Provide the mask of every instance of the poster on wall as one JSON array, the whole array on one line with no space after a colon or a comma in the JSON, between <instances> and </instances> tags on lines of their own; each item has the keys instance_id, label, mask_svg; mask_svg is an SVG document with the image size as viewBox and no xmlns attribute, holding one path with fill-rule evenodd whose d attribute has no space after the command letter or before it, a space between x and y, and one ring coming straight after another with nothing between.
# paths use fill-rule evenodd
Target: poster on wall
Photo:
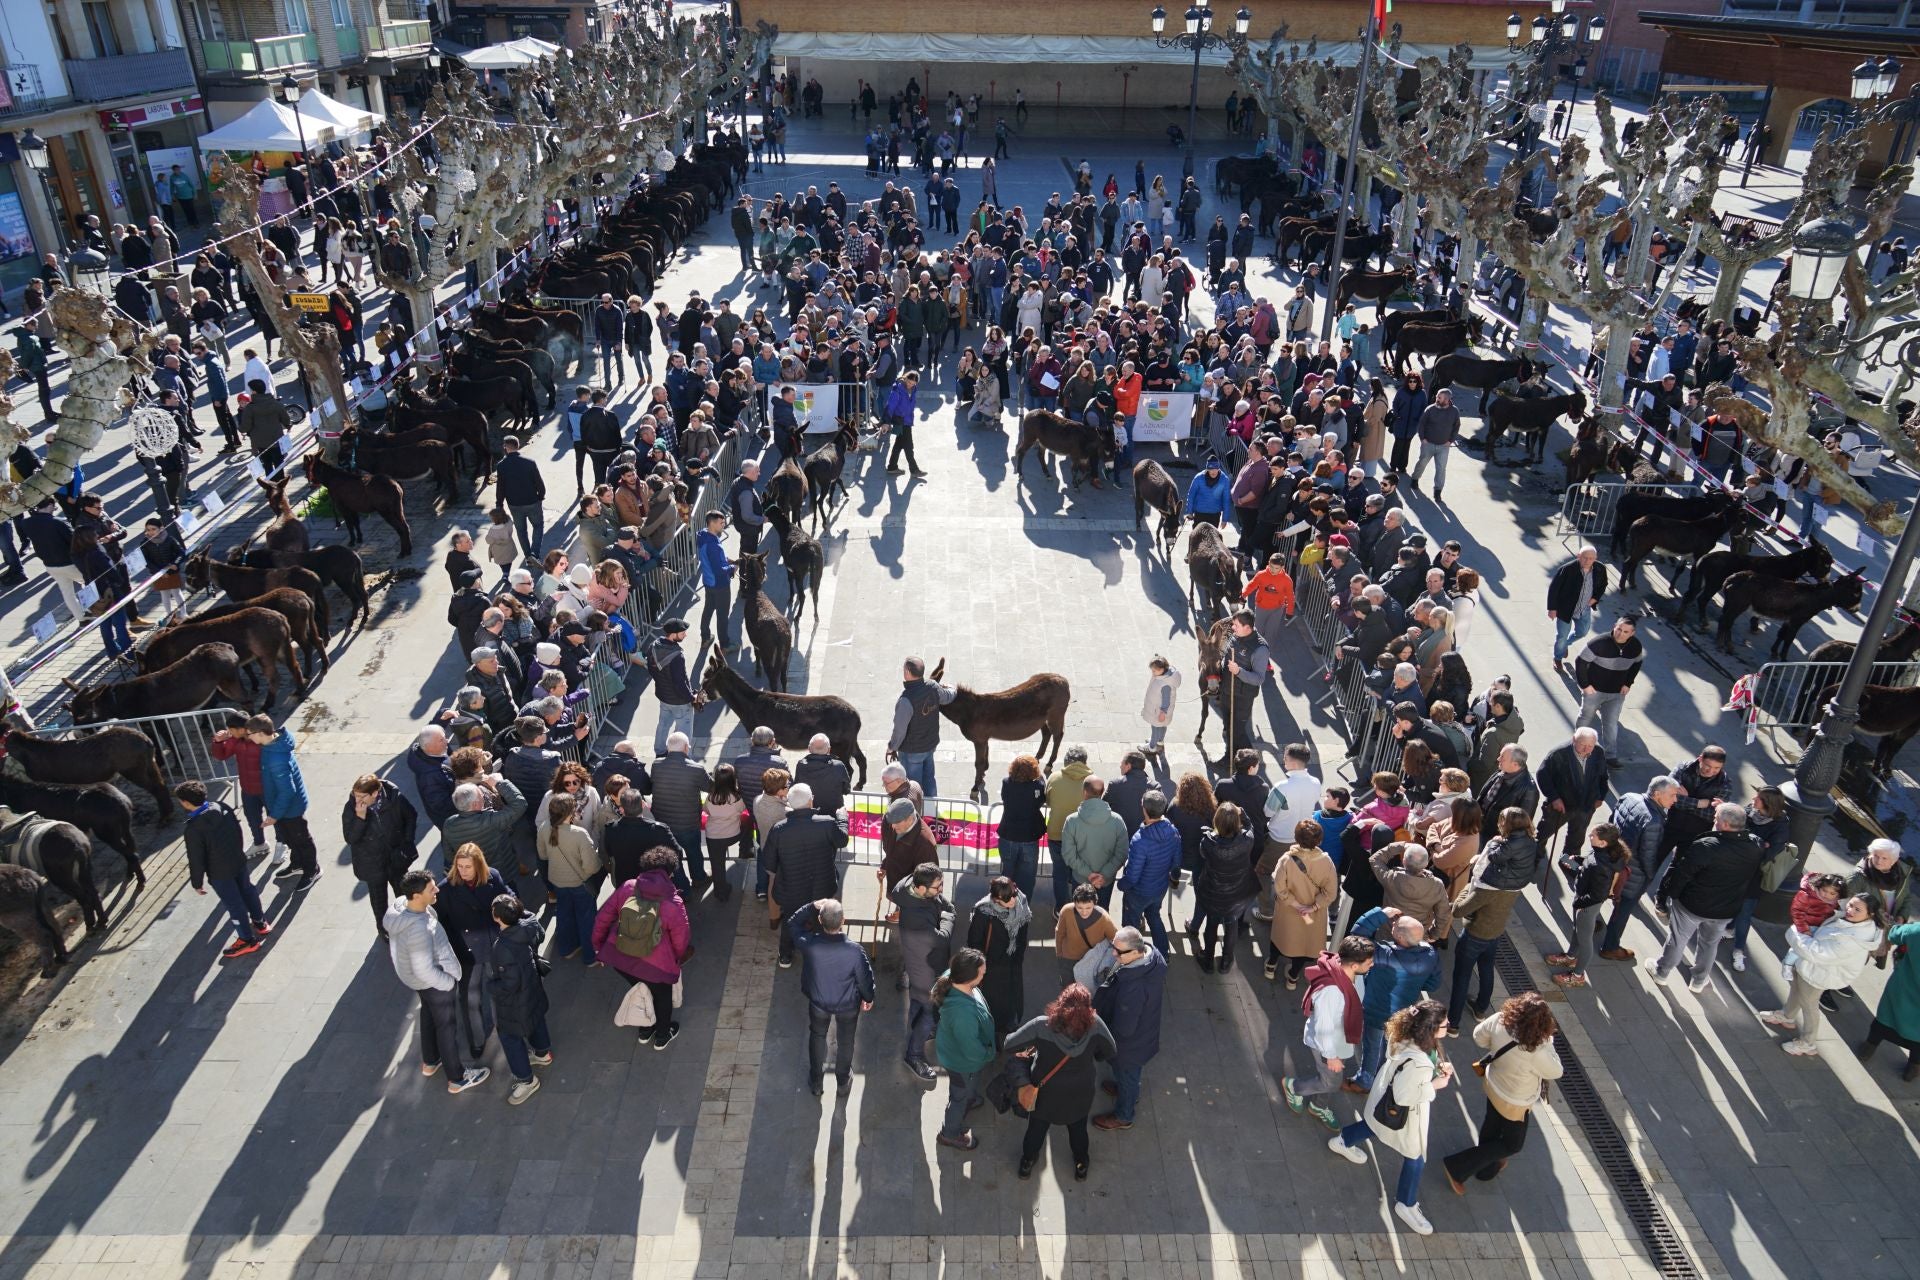
<instances>
[{"instance_id":1,"label":"poster on wall","mask_svg":"<svg viewBox=\"0 0 1920 1280\"><path fill-rule=\"evenodd\" d=\"M17 192L0 193L0 264L24 257L34 257L35 250L20 197Z\"/></svg>"},{"instance_id":2,"label":"poster on wall","mask_svg":"<svg viewBox=\"0 0 1920 1280\"><path fill-rule=\"evenodd\" d=\"M1184 439L1189 435L1195 397L1193 393L1143 392L1140 398L1138 412L1133 423L1132 436L1135 441L1166 442Z\"/></svg>"},{"instance_id":3,"label":"poster on wall","mask_svg":"<svg viewBox=\"0 0 1920 1280\"><path fill-rule=\"evenodd\" d=\"M195 166L195 149L190 147L153 148L141 154L141 162L147 171L150 191L163 179L170 178L172 167L177 164L196 185L196 194L200 194L200 180L198 171Z\"/></svg>"}]
</instances>

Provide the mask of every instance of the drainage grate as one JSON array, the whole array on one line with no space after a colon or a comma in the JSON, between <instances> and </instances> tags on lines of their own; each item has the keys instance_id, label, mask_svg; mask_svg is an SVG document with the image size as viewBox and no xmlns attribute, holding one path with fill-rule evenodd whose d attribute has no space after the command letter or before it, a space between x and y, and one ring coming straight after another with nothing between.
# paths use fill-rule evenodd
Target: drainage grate
<instances>
[{"instance_id":1,"label":"drainage grate","mask_svg":"<svg viewBox=\"0 0 1920 1280\"><path fill-rule=\"evenodd\" d=\"M1580 1126L1593 1153L1642 1238L1660 1275L1675 1280L1699 1280L1699 1274L1673 1227L1629 1155L1625 1140L1596 1092L1587 1073L1563 1034L1556 1033L1555 1045L1563 1065L1563 1074L1558 1083L1560 1094ZM1526 966L1509 939L1503 938L1496 954L1496 968L1506 988L1513 993L1539 990Z\"/></svg>"}]
</instances>

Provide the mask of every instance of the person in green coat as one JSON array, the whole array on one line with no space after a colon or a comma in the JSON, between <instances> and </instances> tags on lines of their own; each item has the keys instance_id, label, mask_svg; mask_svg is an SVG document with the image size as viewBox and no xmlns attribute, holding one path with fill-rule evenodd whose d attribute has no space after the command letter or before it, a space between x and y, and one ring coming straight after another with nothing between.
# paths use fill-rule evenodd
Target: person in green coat
<instances>
[{"instance_id":1,"label":"person in green coat","mask_svg":"<svg viewBox=\"0 0 1920 1280\"><path fill-rule=\"evenodd\" d=\"M1127 857L1129 835L1124 821L1104 799L1107 784L1099 777L1089 776L1083 784L1085 795L1079 807L1065 822L1059 853L1076 884L1090 884L1096 889L1102 909L1110 908L1114 882Z\"/></svg>"},{"instance_id":2,"label":"person in green coat","mask_svg":"<svg viewBox=\"0 0 1920 1280\"><path fill-rule=\"evenodd\" d=\"M35 382L46 419L50 423L55 417L48 374L48 355L38 336L23 324L14 330L14 358L20 370Z\"/></svg>"},{"instance_id":3,"label":"person in green coat","mask_svg":"<svg viewBox=\"0 0 1920 1280\"><path fill-rule=\"evenodd\" d=\"M980 1144L967 1123L967 1114L983 1100L984 1077L997 1055L993 1016L979 987L986 971L986 959L981 951L967 947L954 955L947 972L935 981L931 994L939 1013L935 1044L938 1062L948 1073L950 1091L943 1122L937 1138L938 1144L962 1150L974 1150Z\"/></svg>"},{"instance_id":4,"label":"person in green coat","mask_svg":"<svg viewBox=\"0 0 1920 1280\"><path fill-rule=\"evenodd\" d=\"M1871 1027L1857 1053L1864 1061L1883 1041L1891 1040L1909 1052L1903 1075L1905 1081L1920 1079L1920 959L1915 959L1912 948L1920 945L1920 923L1899 922L1889 929L1876 956L1883 956L1891 948L1892 967ZM1847 887L1849 893L1870 892L1887 902L1893 919L1900 922L1907 913L1911 871L1896 842L1882 837L1871 842L1856 881L1862 888Z\"/></svg>"}]
</instances>

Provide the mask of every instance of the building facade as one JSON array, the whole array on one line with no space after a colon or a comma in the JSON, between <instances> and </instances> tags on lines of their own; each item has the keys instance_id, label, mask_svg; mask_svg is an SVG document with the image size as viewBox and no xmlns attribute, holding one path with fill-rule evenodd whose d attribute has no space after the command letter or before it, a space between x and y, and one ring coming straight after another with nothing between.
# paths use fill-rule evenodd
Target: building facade
<instances>
[{"instance_id":1,"label":"building facade","mask_svg":"<svg viewBox=\"0 0 1920 1280\"><path fill-rule=\"evenodd\" d=\"M415 0L179 0L192 56L204 87L211 127L218 127L244 114L289 76L342 102L381 114L389 112L389 95L410 98L425 91L426 60L434 33L424 5L415 8Z\"/></svg>"},{"instance_id":2,"label":"building facade","mask_svg":"<svg viewBox=\"0 0 1920 1280\"><path fill-rule=\"evenodd\" d=\"M575 48L607 39L629 21L637 21L648 6L647 0L440 0L446 7L446 35L455 43L476 47L527 37Z\"/></svg>"}]
</instances>

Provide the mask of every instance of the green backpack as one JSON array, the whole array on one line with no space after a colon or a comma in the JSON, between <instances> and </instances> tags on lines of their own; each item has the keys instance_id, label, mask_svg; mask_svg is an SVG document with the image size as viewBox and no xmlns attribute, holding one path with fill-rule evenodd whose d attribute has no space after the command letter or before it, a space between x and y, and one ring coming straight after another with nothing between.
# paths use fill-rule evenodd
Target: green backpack
<instances>
[{"instance_id":1,"label":"green backpack","mask_svg":"<svg viewBox=\"0 0 1920 1280\"><path fill-rule=\"evenodd\" d=\"M618 915L615 945L622 954L636 958L646 958L657 948L663 936L658 901L643 898L636 893L622 907Z\"/></svg>"}]
</instances>

